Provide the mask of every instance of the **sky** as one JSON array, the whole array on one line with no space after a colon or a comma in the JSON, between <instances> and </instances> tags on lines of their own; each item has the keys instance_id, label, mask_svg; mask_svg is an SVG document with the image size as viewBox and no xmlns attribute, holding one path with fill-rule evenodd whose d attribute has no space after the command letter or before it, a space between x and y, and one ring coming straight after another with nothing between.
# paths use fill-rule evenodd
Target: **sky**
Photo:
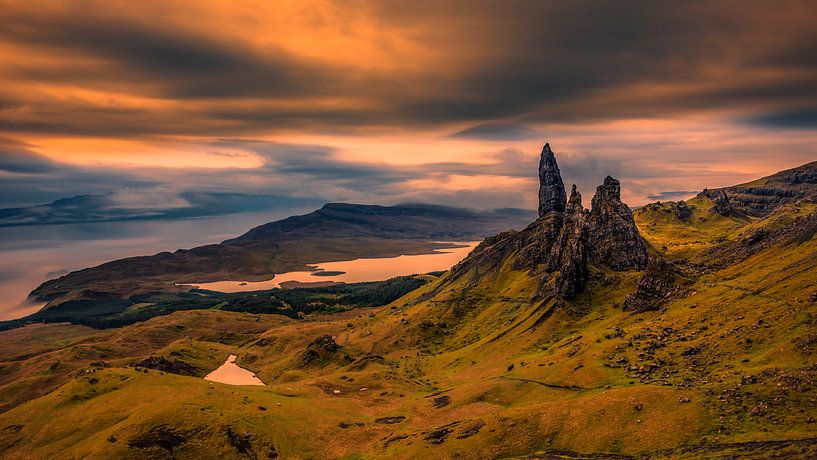
<instances>
[{"instance_id":1,"label":"sky","mask_svg":"<svg viewBox=\"0 0 817 460\"><path fill-rule=\"evenodd\" d=\"M632 206L689 196L705 187L733 185L817 159L817 5L812 1L752 1L661 2L651 1L309 1L16 1L0 0L0 207L24 206L80 194L106 193L158 207L178 205L178 194L186 190L267 193L364 203L426 202L479 208L536 207L537 156L546 141L552 145L567 185L575 182L588 200L607 173L621 179L623 200Z\"/></svg>"}]
</instances>

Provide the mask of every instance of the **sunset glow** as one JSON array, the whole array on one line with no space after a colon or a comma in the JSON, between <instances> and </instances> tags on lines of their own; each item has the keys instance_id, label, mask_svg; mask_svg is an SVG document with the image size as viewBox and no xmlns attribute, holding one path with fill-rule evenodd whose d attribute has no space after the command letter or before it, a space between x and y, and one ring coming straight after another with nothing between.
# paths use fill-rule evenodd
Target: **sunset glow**
<instances>
[{"instance_id":1,"label":"sunset glow","mask_svg":"<svg viewBox=\"0 0 817 460\"><path fill-rule=\"evenodd\" d=\"M543 141L550 141L566 163L566 179L589 192L606 173L625 178L624 199L636 206L666 194L736 183L814 159L817 68L809 58L813 53L815 13L802 2L784 2L772 10L759 3L705 2L681 9L668 5L622 10L614 3L601 3L589 13L574 3L422 2L201 2L1 2L0 7L0 156L5 190L14 189L4 206L32 204L77 194L113 191L121 187L120 177L134 182L149 175L152 187L170 184L178 190L232 189L311 196L329 201L356 200L383 203L419 200L467 206L534 206L525 191L536 187L530 175ZM87 190L75 185L80 175L94 185ZM637 170L622 165L635 157L639 160Z\"/></svg>"},{"instance_id":2,"label":"sunset glow","mask_svg":"<svg viewBox=\"0 0 817 460\"><path fill-rule=\"evenodd\" d=\"M817 0L0 0L0 459L533 459L817 458Z\"/></svg>"}]
</instances>

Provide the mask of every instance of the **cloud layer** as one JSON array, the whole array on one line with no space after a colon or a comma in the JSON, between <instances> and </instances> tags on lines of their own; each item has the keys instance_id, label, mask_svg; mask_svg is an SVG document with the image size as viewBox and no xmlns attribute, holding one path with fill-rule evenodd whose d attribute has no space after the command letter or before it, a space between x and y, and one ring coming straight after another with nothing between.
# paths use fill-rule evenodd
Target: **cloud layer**
<instances>
[{"instance_id":1,"label":"cloud layer","mask_svg":"<svg viewBox=\"0 0 817 460\"><path fill-rule=\"evenodd\" d=\"M534 187L531 166L541 142L552 141L569 180L579 183L587 196L602 176L613 173L630 181L624 195L635 204L699 187L725 185L813 159L817 127L817 10L810 1L617 2L613 1L455 1L289 2L165 1L118 2L114 1L0 2L0 178L4 205L28 204L71 194L158 187L270 192L382 203L413 199L458 204L532 205L518 196Z\"/></svg>"}]
</instances>

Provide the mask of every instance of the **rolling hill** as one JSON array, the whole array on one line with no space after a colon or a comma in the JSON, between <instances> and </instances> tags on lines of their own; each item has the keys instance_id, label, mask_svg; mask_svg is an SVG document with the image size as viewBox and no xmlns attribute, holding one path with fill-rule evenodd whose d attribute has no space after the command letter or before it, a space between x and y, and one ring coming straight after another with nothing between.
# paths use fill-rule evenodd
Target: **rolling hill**
<instances>
[{"instance_id":1,"label":"rolling hill","mask_svg":"<svg viewBox=\"0 0 817 460\"><path fill-rule=\"evenodd\" d=\"M120 221L127 220L176 219L280 209L301 209L319 205L320 201L316 199L290 197L275 195L204 192L183 192L179 193L155 192L146 199L140 193L124 191L95 195L81 195L60 199L48 204L25 207L0 209L0 227L13 226L48 225Z\"/></svg>"}]
</instances>

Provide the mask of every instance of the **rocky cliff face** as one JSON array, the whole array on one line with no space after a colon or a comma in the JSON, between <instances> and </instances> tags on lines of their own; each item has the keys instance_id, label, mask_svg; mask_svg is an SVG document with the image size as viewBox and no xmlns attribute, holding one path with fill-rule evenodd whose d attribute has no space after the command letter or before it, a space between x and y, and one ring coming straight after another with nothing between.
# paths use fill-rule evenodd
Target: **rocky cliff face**
<instances>
[{"instance_id":1,"label":"rocky cliff face","mask_svg":"<svg viewBox=\"0 0 817 460\"><path fill-rule=\"evenodd\" d=\"M561 230L558 235L548 269L552 272L558 271L559 275L556 279L556 290L558 295L563 298L569 298L578 293L585 284L588 278L588 269L587 265L588 255L587 215L582 203L581 195L573 184L570 198L567 206Z\"/></svg>"},{"instance_id":2,"label":"rocky cliff face","mask_svg":"<svg viewBox=\"0 0 817 460\"><path fill-rule=\"evenodd\" d=\"M589 233L594 237L590 246L590 261L597 265L605 265L615 270L645 270L647 263L646 246L636 227L631 209L620 200L620 185L619 181L607 175L603 184L598 187L592 202L592 207L588 219Z\"/></svg>"},{"instance_id":3,"label":"rocky cliff face","mask_svg":"<svg viewBox=\"0 0 817 460\"><path fill-rule=\"evenodd\" d=\"M768 215L780 206L786 204L792 204L802 200L817 200L817 194L814 187L817 182L817 161L791 169L782 171L772 175L749 183L718 189L705 189L700 195L710 198L714 202L713 212L723 215L744 215L756 217L763 217Z\"/></svg>"},{"instance_id":4,"label":"rocky cliff face","mask_svg":"<svg viewBox=\"0 0 817 460\"><path fill-rule=\"evenodd\" d=\"M588 279L591 265L605 266L615 270L644 270L647 265L646 245L639 233L630 210L620 199L620 182L608 176L598 188L592 200L592 207L589 212L583 207L581 196L574 184L569 201L566 203L564 187L555 156L548 144L542 150L539 167L539 219L520 232L507 232L488 239L475 249L471 255L451 270L454 278L470 273L478 276L498 270L512 260L511 268L528 270L542 278L538 296L554 295L564 299L571 298L582 290Z\"/></svg>"}]
</instances>

